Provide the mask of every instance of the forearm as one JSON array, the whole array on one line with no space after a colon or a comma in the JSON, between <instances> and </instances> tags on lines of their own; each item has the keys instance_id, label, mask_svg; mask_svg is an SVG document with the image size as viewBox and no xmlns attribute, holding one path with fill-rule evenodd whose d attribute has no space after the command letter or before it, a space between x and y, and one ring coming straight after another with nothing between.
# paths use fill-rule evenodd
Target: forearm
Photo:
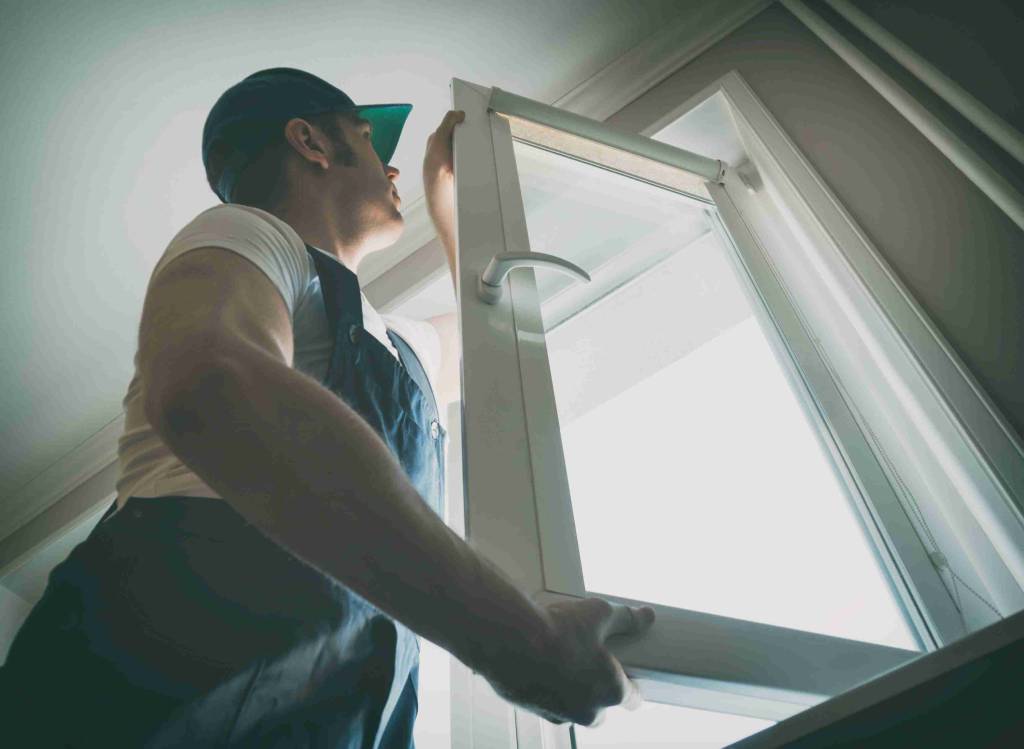
<instances>
[{"instance_id":1,"label":"forearm","mask_svg":"<svg viewBox=\"0 0 1024 749\"><path fill-rule=\"evenodd\" d=\"M416 632L447 649L472 668L486 675L509 659L528 657L540 650L547 635L544 612L486 560L448 528L422 500L385 444L357 413L321 385L261 351L246 355L245 365L227 360L164 410L157 428L173 452L247 519L294 554L338 580Z\"/></svg>"},{"instance_id":2,"label":"forearm","mask_svg":"<svg viewBox=\"0 0 1024 749\"><path fill-rule=\"evenodd\" d=\"M455 239L453 182L448 182L439 178L436 183L426 185L425 192L428 211L445 253L448 264L453 281L457 288L455 256L456 252Z\"/></svg>"}]
</instances>

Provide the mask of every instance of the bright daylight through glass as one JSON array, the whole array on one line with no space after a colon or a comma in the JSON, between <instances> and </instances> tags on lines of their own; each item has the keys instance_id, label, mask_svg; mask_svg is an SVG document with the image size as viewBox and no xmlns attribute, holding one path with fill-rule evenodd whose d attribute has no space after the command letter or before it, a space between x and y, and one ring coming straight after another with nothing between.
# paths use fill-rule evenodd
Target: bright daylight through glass
<instances>
[{"instance_id":1,"label":"bright daylight through glass","mask_svg":"<svg viewBox=\"0 0 1024 749\"><path fill-rule=\"evenodd\" d=\"M577 749L617 748L644 749L706 749L724 747L773 725L773 721L750 717L649 702L645 702L637 711L613 709L607 711L604 722L600 726L593 728L574 726Z\"/></svg>"},{"instance_id":2,"label":"bright daylight through glass","mask_svg":"<svg viewBox=\"0 0 1024 749\"><path fill-rule=\"evenodd\" d=\"M559 274L537 273L586 590L907 649L918 649L883 571L836 474L764 334L727 255L701 205L668 191L518 142L515 147L532 251L556 254L584 267L594 278L586 285Z\"/></svg>"}]
</instances>

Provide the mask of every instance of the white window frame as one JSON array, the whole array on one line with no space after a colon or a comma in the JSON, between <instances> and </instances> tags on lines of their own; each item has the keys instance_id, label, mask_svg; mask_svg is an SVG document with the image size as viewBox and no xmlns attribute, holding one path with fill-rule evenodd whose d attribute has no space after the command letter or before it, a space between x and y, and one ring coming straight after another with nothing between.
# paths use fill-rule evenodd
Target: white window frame
<instances>
[{"instance_id":1,"label":"white window frame","mask_svg":"<svg viewBox=\"0 0 1024 749\"><path fill-rule=\"evenodd\" d=\"M453 107L468 114L455 136L459 316L464 348L462 415L466 534L469 541L539 601L585 596L555 410L554 402L532 270L518 271L508 276L505 296L495 305L484 305L476 296L477 278L497 251L529 251L508 118L490 112L493 89L454 79ZM763 158L786 180L787 198L796 201L828 238L861 295L870 298L950 418L993 492L971 511L994 540L983 552L1012 568L1024 546L1021 519L1012 499L1024 497L1024 452L1001 416L853 221L738 74L732 72L646 130L653 133L717 91L726 96L733 111L763 147ZM656 605L659 620L647 637L611 648L648 699L779 720L847 690L850 686L917 657L919 653ZM859 505L864 525L878 548L889 549L890 573L902 583L901 599L926 651L935 649L963 634L937 567L895 498L891 478L836 384L819 342L806 328L759 237L750 229L750 208L742 197L751 181L728 169L720 183L707 183L744 276L750 280L756 307L785 334L777 340L798 363L787 372L804 396L803 382L815 393L803 403L821 431L836 437L831 456L848 482L873 499ZM453 689L469 703L453 710L453 746L568 746L568 731L505 704L484 681L453 662ZM574 118L537 102L529 102L534 119L546 113L563 124ZM597 132L629 148L637 140L591 121ZM755 648L767 657L758 665L731 656L743 648ZM456 738L455 713L462 709L463 720ZM503 108L516 97L500 96ZM614 602L640 603L610 596Z\"/></svg>"},{"instance_id":2,"label":"white window frame","mask_svg":"<svg viewBox=\"0 0 1024 749\"><path fill-rule=\"evenodd\" d=\"M738 183L726 188L745 221L759 233L763 256L789 297L802 295L793 264L815 265L812 278L860 329L861 353L873 364L858 377L836 375L836 351L843 341L828 339L829 331L808 321L827 312L821 302L802 298L801 321L821 363L840 387L833 397L841 398L862 432L864 447L874 451L890 487L887 501L874 494L869 508L884 543L894 550L902 575L913 589L933 647L946 645L979 627L967 626L949 594L951 571L946 555L983 585L983 605L1004 618L1024 607L1024 448L1010 426L908 290L740 76L730 72L716 87L726 93L746 146L775 193L775 205L784 205L806 239L820 252L790 257L770 235L779 216L765 216L767 202L755 200ZM870 413L874 399L865 397L864 388L887 393L900 413L887 419ZM947 535L937 549L920 511L946 523ZM899 444L899 431L914 437ZM922 474L936 477L930 484L921 480ZM912 548L926 543L924 556ZM940 586L926 568L935 570ZM860 398L850 397L860 387Z\"/></svg>"}]
</instances>

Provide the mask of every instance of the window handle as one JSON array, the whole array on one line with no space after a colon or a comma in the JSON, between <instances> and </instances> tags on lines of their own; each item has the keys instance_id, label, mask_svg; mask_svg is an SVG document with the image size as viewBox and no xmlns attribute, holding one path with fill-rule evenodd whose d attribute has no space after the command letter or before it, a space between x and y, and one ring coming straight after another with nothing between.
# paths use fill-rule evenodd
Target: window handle
<instances>
[{"instance_id":1,"label":"window handle","mask_svg":"<svg viewBox=\"0 0 1024 749\"><path fill-rule=\"evenodd\" d=\"M588 273L573 263L558 257L541 253L500 253L495 255L478 279L478 294L481 300L488 304L496 304L502 295L504 279L510 271L517 267L533 266L550 268L574 276L587 282L591 280Z\"/></svg>"}]
</instances>

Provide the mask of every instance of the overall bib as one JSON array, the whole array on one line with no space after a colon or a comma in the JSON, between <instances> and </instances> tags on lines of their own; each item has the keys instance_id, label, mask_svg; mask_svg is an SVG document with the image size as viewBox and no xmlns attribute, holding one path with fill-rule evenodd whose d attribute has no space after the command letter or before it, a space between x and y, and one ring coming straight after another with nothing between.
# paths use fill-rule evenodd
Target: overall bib
<instances>
[{"instance_id":1,"label":"overall bib","mask_svg":"<svg viewBox=\"0 0 1024 749\"><path fill-rule=\"evenodd\" d=\"M411 749L417 699L419 645L414 633L335 580L315 570L269 540L223 500L194 497L130 498L117 513L113 507L87 538L51 574L47 589L19 632L0 672L0 706L4 735L10 746L201 747L207 746L308 747L339 749ZM307 245L319 278L334 346L323 385L357 411L387 444L426 503L443 518L443 449L445 434L425 371L405 340L388 330L401 362L364 328L358 277L335 258Z\"/></svg>"}]
</instances>

